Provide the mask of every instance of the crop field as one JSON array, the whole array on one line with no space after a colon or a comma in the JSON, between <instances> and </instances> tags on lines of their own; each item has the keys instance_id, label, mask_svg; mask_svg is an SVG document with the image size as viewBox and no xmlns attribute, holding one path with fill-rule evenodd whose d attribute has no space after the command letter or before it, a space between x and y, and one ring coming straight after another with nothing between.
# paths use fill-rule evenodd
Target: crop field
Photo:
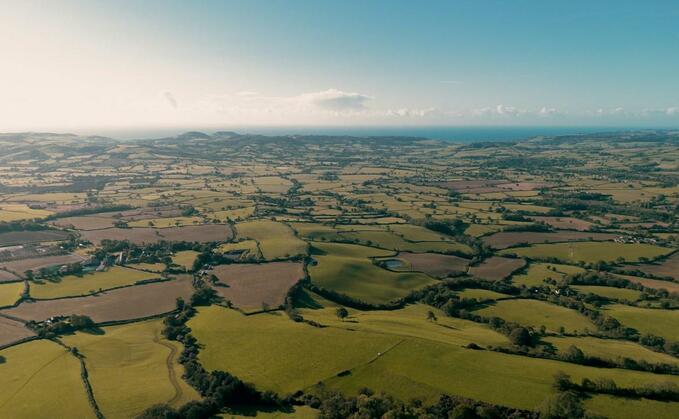
<instances>
[{"instance_id":1,"label":"crop field","mask_svg":"<svg viewBox=\"0 0 679 419\"><path fill-rule=\"evenodd\" d=\"M25 286L23 282L16 282L12 283L8 283L4 284L0 283L0 307L10 306L17 302L23 293Z\"/></svg>"},{"instance_id":2,"label":"crop field","mask_svg":"<svg viewBox=\"0 0 679 419\"><path fill-rule=\"evenodd\" d=\"M318 286L336 291L357 299L371 303L385 303L405 296L411 291L431 284L435 281L424 274L404 272L392 272L381 268L372 263L369 257L386 257L392 252L356 245L315 243L314 248L319 250L323 254L313 258L318 262L309 268L309 272L312 282Z\"/></svg>"},{"instance_id":3,"label":"crop field","mask_svg":"<svg viewBox=\"0 0 679 419\"><path fill-rule=\"evenodd\" d=\"M33 209L24 204L11 204L7 205L0 205L0 222L7 222L43 218L52 214L52 212L38 209Z\"/></svg>"},{"instance_id":4,"label":"crop field","mask_svg":"<svg viewBox=\"0 0 679 419\"><path fill-rule=\"evenodd\" d=\"M257 241L263 257L266 260L272 260L290 257L306 253L307 249L307 244L296 237L290 227L282 223L262 220L236 224L236 228L239 238L252 239Z\"/></svg>"},{"instance_id":5,"label":"crop field","mask_svg":"<svg viewBox=\"0 0 679 419\"><path fill-rule=\"evenodd\" d=\"M70 235L70 234L64 231L56 230L42 230L38 231L13 231L0 233L0 246L20 245L32 243L36 243L48 241L59 241L67 239Z\"/></svg>"},{"instance_id":6,"label":"crop field","mask_svg":"<svg viewBox=\"0 0 679 419\"><path fill-rule=\"evenodd\" d=\"M41 417L48 411L51 417L62 417L95 418L94 412L89 404L81 378L79 361L64 348L53 342L42 340L27 343L0 351L0 355L6 359L0 366L0 411L4 417L22 419Z\"/></svg>"},{"instance_id":7,"label":"crop field","mask_svg":"<svg viewBox=\"0 0 679 419\"><path fill-rule=\"evenodd\" d=\"M7 282L11 282L21 280L18 276L11 272L9 272L5 270L0 270L0 283Z\"/></svg>"},{"instance_id":8,"label":"crop field","mask_svg":"<svg viewBox=\"0 0 679 419\"><path fill-rule=\"evenodd\" d=\"M50 280L32 281L30 285L30 296L36 299L49 299L87 295L97 293L109 289L132 285L139 281L141 281L159 278L158 274L117 266L114 266L104 271L81 275L82 276L71 275L65 276L56 281Z\"/></svg>"},{"instance_id":9,"label":"crop field","mask_svg":"<svg viewBox=\"0 0 679 419\"><path fill-rule=\"evenodd\" d=\"M560 231L556 232L501 232L482 237L482 240L485 244L495 249L503 249L519 245L535 244L540 243L550 243L580 241L605 241L615 239L618 235L607 233L596 233L572 231Z\"/></svg>"},{"instance_id":10,"label":"crop field","mask_svg":"<svg viewBox=\"0 0 679 419\"><path fill-rule=\"evenodd\" d=\"M66 228L70 228L78 230L95 230L111 228L116 219L112 217L90 216L77 216L75 217L67 217L58 219L52 222L53 225Z\"/></svg>"},{"instance_id":11,"label":"crop field","mask_svg":"<svg viewBox=\"0 0 679 419\"><path fill-rule=\"evenodd\" d=\"M0 347L13 343L34 335L35 334L25 327L22 323L0 316Z\"/></svg>"},{"instance_id":12,"label":"crop field","mask_svg":"<svg viewBox=\"0 0 679 419\"><path fill-rule=\"evenodd\" d=\"M672 281L658 280L627 275L615 275L618 277L629 280L629 281L643 285L645 287L655 289L664 289L670 292L679 292L679 283Z\"/></svg>"},{"instance_id":13,"label":"crop field","mask_svg":"<svg viewBox=\"0 0 679 419\"><path fill-rule=\"evenodd\" d=\"M634 270L638 270L657 277L664 278L670 278L675 280L679 280L679 253L676 253L665 260L657 264L644 264L625 266L623 268Z\"/></svg>"},{"instance_id":14,"label":"crop field","mask_svg":"<svg viewBox=\"0 0 679 419\"><path fill-rule=\"evenodd\" d=\"M445 255L429 253L418 253L400 252L398 258L407 262L411 270L425 273L430 276L440 278L459 273L466 272L468 265L471 262L467 259L451 255Z\"/></svg>"},{"instance_id":15,"label":"crop field","mask_svg":"<svg viewBox=\"0 0 679 419\"><path fill-rule=\"evenodd\" d=\"M59 255L22 259L8 262L0 263L0 266L5 269L20 275L24 275L25 272L29 270L36 271L42 268L73 263L82 262L83 257L73 254L66 254L64 255Z\"/></svg>"},{"instance_id":16,"label":"crop field","mask_svg":"<svg viewBox=\"0 0 679 419\"><path fill-rule=\"evenodd\" d=\"M654 419L672 419L676 418L677 407L675 403L671 403L645 399L630 399L620 398L604 395L598 395L589 399L584 402L586 409L594 414L605 415L612 418L621 419L635 419L647 417L651 414Z\"/></svg>"},{"instance_id":17,"label":"crop field","mask_svg":"<svg viewBox=\"0 0 679 419\"><path fill-rule=\"evenodd\" d=\"M0 314L7 314L25 320L44 320L53 316L77 314L90 316L95 322L104 322L142 318L172 311L175 307L176 298L181 297L187 300L193 291L190 278L184 277L175 280L123 288L104 292L99 295L55 300L40 301L31 303L24 302L14 309L0 310Z\"/></svg>"},{"instance_id":18,"label":"crop field","mask_svg":"<svg viewBox=\"0 0 679 419\"><path fill-rule=\"evenodd\" d=\"M607 242L577 242L573 243L539 244L527 247L507 249L501 252L505 254L515 254L519 256L534 259L554 258L565 261L576 262L595 263L599 261L611 262L621 258L626 261L638 261L641 257L652 259L669 253L672 250L663 247L647 244L631 244Z\"/></svg>"},{"instance_id":19,"label":"crop field","mask_svg":"<svg viewBox=\"0 0 679 419\"><path fill-rule=\"evenodd\" d=\"M536 329L543 325L550 331L557 332L562 326L568 332L572 332L576 331L583 332L587 329L591 330L595 330L596 326L586 317L576 311L541 301L522 299L506 300L497 302L490 306L477 311L477 314L488 317L497 317L523 325L530 326Z\"/></svg>"},{"instance_id":20,"label":"crop field","mask_svg":"<svg viewBox=\"0 0 679 419\"><path fill-rule=\"evenodd\" d=\"M84 238L95 243L100 244L102 240L128 240L134 244L153 243L163 240L168 241L210 242L215 241L227 241L233 239L233 231L228 225L215 224L213 225L207 225L176 227L171 227L159 229L149 227L129 228L112 228L100 230L82 231L81 233Z\"/></svg>"},{"instance_id":21,"label":"crop field","mask_svg":"<svg viewBox=\"0 0 679 419\"><path fill-rule=\"evenodd\" d=\"M611 305L606 307L605 313L619 321L624 325L636 329L642 334L652 334L673 341L679 341L679 311L673 310L652 309L621 305Z\"/></svg>"},{"instance_id":22,"label":"crop field","mask_svg":"<svg viewBox=\"0 0 679 419\"><path fill-rule=\"evenodd\" d=\"M508 277L514 272L523 267L526 263L523 259L505 258L495 256L485 260L479 265L469 267L469 273L471 276L486 280L495 281L503 280Z\"/></svg>"},{"instance_id":23,"label":"crop field","mask_svg":"<svg viewBox=\"0 0 679 419\"><path fill-rule=\"evenodd\" d=\"M89 378L95 397L102 412L108 418L127 418L134 417L153 404L166 403L176 407L191 400L199 399L197 392L182 380L183 368L176 361L183 347L178 342L168 341L161 337L162 320L152 320L128 325L106 327L101 335L82 333L64 337L64 341L68 346L77 347L84 356Z\"/></svg>"},{"instance_id":24,"label":"crop field","mask_svg":"<svg viewBox=\"0 0 679 419\"><path fill-rule=\"evenodd\" d=\"M280 307L284 302L288 290L304 276L302 263L286 262L272 262L259 264L237 264L216 266L212 272L219 279L220 285L214 287L218 294L240 308L247 310L260 310L265 305L272 308Z\"/></svg>"}]
</instances>

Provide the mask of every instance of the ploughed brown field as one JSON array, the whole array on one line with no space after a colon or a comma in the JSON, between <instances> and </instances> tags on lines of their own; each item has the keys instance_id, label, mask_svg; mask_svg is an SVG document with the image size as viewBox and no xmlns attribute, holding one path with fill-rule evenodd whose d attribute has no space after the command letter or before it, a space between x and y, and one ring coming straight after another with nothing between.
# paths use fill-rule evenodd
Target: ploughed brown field
<instances>
[{"instance_id":1,"label":"ploughed brown field","mask_svg":"<svg viewBox=\"0 0 679 419\"><path fill-rule=\"evenodd\" d=\"M518 245L523 243L527 244L550 243L572 241L585 241L589 240L596 241L603 241L612 240L620 235L608 233L601 233L573 231L558 231L556 232L501 232L482 237L481 240L490 247L496 249L502 249Z\"/></svg>"},{"instance_id":2,"label":"ploughed brown field","mask_svg":"<svg viewBox=\"0 0 679 419\"><path fill-rule=\"evenodd\" d=\"M665 289L670 292L674 292L679 293L679 284L678 282L659 280L627 275L616 275L622 278L629 280L629 281L643 285L645 287L656 289Z\"/></svg>"},{"instance_id":3,"label":"ploughed brown field","mask_svg":"<svg viewBox=\"0 0 679 419\"><path fill-rule=\"evenodd\" d=\"M188 301L194 290L192 286L192 277L185 275L169 281L133 286L109 291L93 296L60 299L30 303L25 302L14 308L0 311L0 314L6 314L20 319L42 321L53 316L77 314L90 316L96 323L143 318L172 311L176 306L176 298L181 297Z\"/></svg>"},{"instance_id":4,"label":"ploughed brown field","mask_svg":"<svg viewBox=\"0 0 679 419\"><path fill-rule=\"evenodd\" d=\"M233 239L233 231L230 226L222 224L211 224L205 225L174 227L159 229L149 227L135 228L112 228L100 230L82 231L81 233L82 237L96 244L100 244L102 240L128 240L133 243L138 244L158 242L162 240L169 241L209 242L218 241L227 241Z\"/></svg>"},{"instance_id":5,"label":"ploughed brown field","mask_svg":"<svg viewBox=\"0 0 679 419\"><path fill-rule=\"evenodd\" d=\"M592 225L590 222L570 217L562 217L540 216L532 216L530 218L536 221L539 221L558 229L569 229L573 230L584 231L590 229Z\"/></svg>"},{"instance_id":6,"label":"ploughed brown field","mask_svg":"<svg viewBox=\"0 0 679 419\"><path fill-rule=\"evenodd\" d=\"M22 323L6 318L0 316L0 347L14 343L23 339L35 335L30 330L25 327Z\"/></svg>"},{"instance_id":7,"label":"ploughed brown field","mask_svg":"<svg viewBox=\"0 0 679 419\"><path fill-rule=\"evenodd\" d=\"M470 275L478 278L494 281L498 281L508 277L515 271L521 268L526 264L525 260L493 256L483 261L480 265L476 266L470 267L469 272Z\"/></svg>"},{"instance_id":8,"label":"ploughed brown field","mask_svg":"<svg viewBox=\"0 0 679 419\"><path fill-rule=\"evenodd\" d=\"M284 303L288 290L304 276L303 264L294 262L274 262L259 264L237 264L216 266L212 273L218 277L221 283L229 286L214 286L218 294L231 302L238 307L246 309L260 309L265 304L272 308L278 307Z\"/></svg>"},{"instance_id":9,"label":"ploughed brown field","mask_svg":"<svg viewBox=\"0 0 679 419\"><path fill-rule=\"evenodd\" d=\"M457 273L466 272L468 266L470 261L467 259L452 255L445 255L429 253L415 253L403 252L397 256L410 264L413 271L418 271L423 272L431 276L442 278Z\"/></svg>"},{"instance_id":10,"label":"ploughed brown field","mask_svg":"<svg viewBox=\"0 0 679 419\"><path fill-rule=\"evenodd\" d=\"M111 217L91 216L76 216L72 217L69 217L58 219L52 222L53 225L65 228L73 228L79 230L94 230L114 227L113 224L117 219Z\"/></svg>"},{"instance_id":11,"label":"ploughed brown field","mask_svg":"<svg viewBox=\"0 0 679 419\"><path fill-rule=\"evenodd\" d=\"M20 278L12 273L4 270L0 270L0 283L5 282L10 282L15 281L20 279Z\"/></svg>"},{"instance_id":12,"label":"ploughed brown field","mask_svg":"<svg viewBox=\"0 0 679 419\"><path fill-rule=\"evenodd\" d=\"M654 276L663 278L667 277L672 278L675 280L679 280L679 252L657 264L650 264L628 265L623 266L623 269L632 271L637 270Z\"/></svg>"},{"instance_id":13,"label":"ploughed brown field","mask_svg":"<svg viewBox=\"0 0 679 419\"><path fill-rule=\"evenodd\" d=\"M7 262L0 264L2 268L15 273L21 276L28 270L39 270L40 268L59 265L81 262L84 258L78 255L72 254L67 254L63 255L58 255L42 257L38 257L23 259Z\"/></svg>"},{"instance_id":14,"label":"ploughed brown field","mask_svg":"<svg viewBox=\"0 0 679 419\"><path fill-rule=\"evenodd\" d=\"M13 231L0 233L0 246L20 245L23 244L64 240L68 238L70 234L66 231L54 230L40 230L38 231Z\"/></svg>"}]
</instances>

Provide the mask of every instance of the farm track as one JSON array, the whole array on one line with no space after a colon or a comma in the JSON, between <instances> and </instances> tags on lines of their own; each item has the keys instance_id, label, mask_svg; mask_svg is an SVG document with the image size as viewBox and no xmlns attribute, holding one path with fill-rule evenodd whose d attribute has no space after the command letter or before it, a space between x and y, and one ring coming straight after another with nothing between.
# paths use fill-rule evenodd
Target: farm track
<instances>
[{"instance_id":1,"label":"farm track","mask_svg":"<svg viewBox=\"0 0 679 419\"><path fill-rule=\"evenodd\" d=\"M170 382L175 390L175 394L171 399L167 401L167 404L172 405L180 400L183 395L183 392L176 376L173 364L174 359L177 353L177 348L173 345L169 343L162 341L159 335L155 335L154 338L154 342L163 346L171 350L166 359L166 366L168 370L168 374Z\"/></svg>"}]
</instances>

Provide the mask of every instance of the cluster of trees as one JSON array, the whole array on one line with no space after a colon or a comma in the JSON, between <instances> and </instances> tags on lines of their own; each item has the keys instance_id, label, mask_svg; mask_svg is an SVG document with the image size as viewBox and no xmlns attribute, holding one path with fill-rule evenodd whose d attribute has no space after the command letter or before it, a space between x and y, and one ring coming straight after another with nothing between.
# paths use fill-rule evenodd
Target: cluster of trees
<instances>
[{"instance_id":1,"label":"cluster of trees","mask_svg":"<svg viewBox=\"0 0 679 419\"><path fill-rule=\"evenodd\" d=\"M679 402L679 386L672 382L661 382L649 384L643 387L619 387L614 380L606 378L601 378L593 380L587 378L583 378L580 384L573 382L569 376L562 372L560 372L555 375L554 387L560 391L571 391L579 393L602 394L606 394L619 397L632 398L643 398L667 402Z\"/></svg>"},{"instance_id":2,"label":"cluster of trees","mask_svg":"<svg viewBox=\"0 0 679 419\"><path fill-rule=\"evenodd\" d=\"M83 315L78 315L74 314L68 317L56 318L52 320L43 322L30 321L26 323L27 327L35 332L40 338L53 338L60 334L71 333L78 330L93 330L96 326L95 322L90 317Z\"/></svg>"},{"instance_id":3,"label":"cluster of trees","mask_svg":"<svg viewBox=\"0 0 679 419\"><path fill-rule=\"evenodd\" d=\"M177 298L176 313L165 318L164 323L163 335L168 339L183 342L184 348L178 360L185 368L184 379L201 394L202 400L189 402L177 409L164 404L152 406L137 417L147 419L204 419L211 418L223 411L225 407L247 406L268 407L279 407L285 403L275 394L270 392L259 392L251 385L224 371L216 371L208 372L203 368L198 359L199 347L197 340L192 336L186 323L195 313L194 306L199 305L209 304L215 295L205 291L209 288L200 279L193 282L196 289L191 298L191 304L187 304L183 299Z\"/></svg>"},{"instance_id":4,"label":"cluster of trees","mask_svg":"<svg viewBox=\"0 0 679 419\"><path fill-rule=\"evenodd\" d=\"M331 419L388 418L413 419L417 418L432 419L457 419L538 418L538 414L531 411L509 408L455 396L442 395L436 403L426 406L418 400L404 403L384 394L376 394L368 389L362 389L357 396L346 396L340 393L322 389L314 395L305 395L301 398L306 404L319 410L319 419Z\"/></svg>"},{"instance_id":5,"label":"cluster of trees","mask_svg":"<svg viewBox=\"0 0 679 419\"><path fill-rule=\"evenodd\" d=\"M35 231L51 229L47 225L28 220L18 220L16 221L4 221L0 222L0 233L10 232L15 231Z\"/></svg>"},{"instance_id":6,"label":"cluster of trees","mask_svg":"<svg viewBox=\"0 0 679 419\"><path fill-rule=\"evenodd\" d=\"M47 220L54 220L54 219L88 215L109 212L116 212L129 210L134 208L128 205L105 205L101 206L81 208L77 209L53 214L45 218Z\"/></svg>"}]
</instances>

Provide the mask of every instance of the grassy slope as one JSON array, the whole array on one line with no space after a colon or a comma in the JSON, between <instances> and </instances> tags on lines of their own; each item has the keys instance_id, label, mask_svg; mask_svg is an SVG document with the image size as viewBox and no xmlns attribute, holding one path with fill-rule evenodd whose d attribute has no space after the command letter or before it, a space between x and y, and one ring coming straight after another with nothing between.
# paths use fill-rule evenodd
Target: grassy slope
<instances>
[{"instance_id":1,"label":"grassy slope","mask_svg":"<svg viewBox=\"0 0 679 419\"><path fill-rule=\"evenodd\" d=\"M95 397L104 415L108 418L126 418L135 416L153 404L169 402L174 406L178 406L190 400L199 399L198 393L181 379L183 368L176 361L182 349L180 344L160 338L162 319L105 328L105 335L94 335L82 333L64 337L64 342L70 346L75 346L84 355ZM179 390L175 388L170 380L169 361ZM171 354L170 346L174 348L172 358L168 358Z\"/></svg>"},{"instance_id":2,"label":"grassy slope","mask_svg":"<svg viewBox=\"0 0 679 419\"><path fill-rule=\"evenodd\" d=\"M249 238L257 240L260 244L260 248L265 259L269 260L287 257L305 253L307 248L307 244L295 236L293 231L287 225L276 222L264 220L254 221L236 224L236 229L240 238Z\"/></svg>"},{"instance_id":3,"label":"grassy slope","mask_svg":"<svg viewBox=\"0 0 679 419\"><path fill-rule=\"evenodd\" d=\"M587 355L601 358L614 360L619 357L623 358L625 357L639 361L642 360L651 363L656 363L679 364L679 359L666 354L655 352L640 345L633 342L608 339L600 339L592 337L548 337L543 340L551 343L560 351L566 350L569 346L573 345L579 348Z\"/></svg>"},{"instance_id":4,"label":"grassy slope","mask_svg":"<svg viewBox=\"0 0 679 419\"><path fill-rule=\"evenodd\" d=\"M630 289L601 286L573 286L571 287L581 293L586 294L590 293L609 298L633 301L638 300L641 294L641 291Z\"/></svg>"},{"instance_id":5,"label":"grassy slope","mask_svg":"<svg viewBox=\"0 0 679 419\"><path fill-rule=\"evenodd\" d=\"M612 305L607 307L605 313L620 321L623 325L637 329L641 334L651 334L663 337L672 341L679 341L679 311L673 310L649 309L623 305Z\"/></svg>"},{"instance_id":6,"label":"grassy slope","mask_svg":"<svg viewBox=\"0 0 679 419\"><path fill-rule=\"evenodd\" d=\"M0 367L0 417L17 419L31 419L46 416L57 418L94 418L94 413L89 404L81 378L79 361L62 347L50 341L42 340L25 343L0 351L0 355L7 359Z\"/></svg>"},{"instance_id":7,"label":"grassy slope","mask_svg":"<svg viewBox=\"0 0 679 419\"><path fill-rule=\"evenodd\" d=\"M245 316L233 310L215 306L199 309L199 314L189 322L193 334L204 347L199 356L204 367L209 370L217 369L227 371L246 381L254 383L260 389L271 390L286 394L305 388L345 370L370 361L379 352L383 352L399 342L399 337L327 328L318 328L290 321L286 316L280 314L264 314Z\"/></svg>"},{"instance_id":8,"label":"grassy slope","mask_svg":"<svg viewBox=\"0 0 679 419\"><path fill-rule=\"evenodd\" d=\"M488 317L499 317L507 321L512 321L524 325L538 328L542 325L546 326L548 330L557 331L562 326L568 331L583 331L586 327L593 331L597 327L586 317L575 311L549 303L535 300L521 299L500 301L493 305L477 311L475 313Z\"/></svg>"},{"instance_id":9,"label":"grassy slope","mask_svg":"<svg viewBox=\"0 0 679 419\"><path fill-rule=\"evenodd\" d=\"M310 267L309 271L312 281L319 286L337 291L370 303L385 303L405 296L413 290L434 283L433 279L421 273L396 273L380 268L371 262L368 256L388 256L390 252L355 245L333 244L324 244L318 243L314 246L326 253L322 256L314 256L319 264Z\"/></svg>"},{"instance_id":10,"label":"grassy slope","mask_svg":"<svg viewBox=\"0 0 679 419\"><path fill-rule=\"evenodd\" d=\"M539 244L528 247L508 249L499 253L514 253L520 256L532 258L541 258L552 257L575 262L579 261L593 263L600 261L615 261L619 256L628 261L638 261L640 257L654 258L668 253L672 251L671 249L647 244L628 244L609 242L577 242L575 243Z\"/></svg>"}]
</instances>

